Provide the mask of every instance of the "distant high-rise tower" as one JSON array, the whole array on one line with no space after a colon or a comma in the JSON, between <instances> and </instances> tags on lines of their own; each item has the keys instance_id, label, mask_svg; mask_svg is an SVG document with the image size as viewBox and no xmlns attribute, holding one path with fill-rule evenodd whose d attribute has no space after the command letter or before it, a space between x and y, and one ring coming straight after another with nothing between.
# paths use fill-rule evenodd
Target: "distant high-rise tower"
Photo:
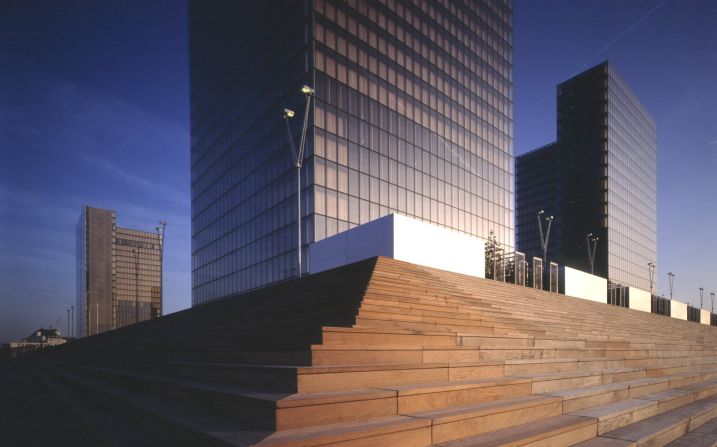
<instances>
[{"instance_id":1,"label":"distant high-rise tower","mask_svg":"<svg viewBox=\"0 0 717 447\"><path fill-rule=\"evenodd\" d=\"M310 111L307 150L302 177L303 241L306 245L394 212L484 238L493 230L500 243L513 246L513 201L512 4L511 0L349 1L196 1L190 1L190 85L193 305L199 304L296 276L296 186L286 127L280 115L285 107L303 114L301 86L306 84L315 88L315 100Z\"/></svg>"},{"instance_id":2,"label":"distant high-rise tower","mask_svg":"<svg viewBox=\"0 0 717 447\"><path fill-rule=\"evenodd\" d=\"M77 336L84 337L160 316L162 312L162 275L161 254L162 234L116 227L115 211L84 206L77 227Z\"/></svg>"},{"instance_id":3,"label":"distant high-rise tower","mask_svg":"<svg viewBox=\"0 0 717 447\"><path fill-rule=\"evenodd\" d=\"M556 216L555 225L551 230L548 259L590 272L586 235L598 237L594 273L615 283L649 290L649 273L647 264L656 262L656 141L654 121L611 65L605 62L559 84L557 91L557 142L517 157L516 183L517 247L531 256L541 256L536 212L541 209Z\"/></svg>"}]
</instances>

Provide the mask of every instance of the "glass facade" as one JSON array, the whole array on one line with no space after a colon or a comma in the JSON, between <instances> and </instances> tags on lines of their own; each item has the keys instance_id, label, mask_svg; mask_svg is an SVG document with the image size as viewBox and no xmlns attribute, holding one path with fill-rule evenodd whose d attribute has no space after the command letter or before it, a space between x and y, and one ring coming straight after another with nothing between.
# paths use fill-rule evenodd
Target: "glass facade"
<instances>
[{"instance_id":1,"label":"glass facade","mask_svg":"<svg viewBox=\"0 0 717 447\"><path fill-rule=\"evenodd\" d=\"M520 251L526 255L526 259L531 266L533 257L543 258L543 253L540 240L540 230L538 220L538 211L544 211L540 218L544 233L547 232L548 222L544 219L549 216L553 216L548 242L547 262L553 261L562 264L562 227L561 188L558 165L559 161L559 153L557 144L553 143L520 156L516 158L516 244Z\"/></svg>"},{"instance_id":2,"label":"glass facade","mask_svg":"<svg viewBox=\"0 0 717 447\"><path fill-rule=\"evenodd\" d=\"M609 278L619 283L649 290L648 262L657 262L656 181L656 130L654 121L629 88L609 64L607 68L608 92L608 183L607 189L608 227Z\"/></svg>"},{"instance_id":3,"label":"glass facade","mask_svg":"<svg viewBox=\"0 0 717 447\"><path fill-rule=\"evenodd\" d=\"M295 276L296 221L295 188L290 152L281 113L284 107L303 111L299 88L304 82L316 88L309 123L307 156L302 173L303 241L308 244L394 212L484 238L492 230L502 244L513 246L512 6L510 1L347 1L317 0L304 2L272 2L226 3L190 2L190 72L192 147L193 301L195 305Z\"/></svg>"},{"instance_id":4,"label":"glass facade","mask_svg":"<svg viewBox=\"0 0 717 447\"><path fill-rule=\"evenodd\" d=\"M114 242L114 269L115 273L114 292L114 316L115 328L121 327L152 318L156 318L161 315L161 288L160 239L159 234L117 227Z\"/></svg>"},{"instance_id":5,"label":"glass facade","mask_svg":"<svg viewBox=\"0 0 717 447\"><path fill-rule=\"evenodd\" d=\"M159 234L117 227L115 212L86 206L82 211L77 227L77 274L76 329L79 337L92 335L160 316L162 312L161 269L161 239Z\"/></svg>"},{"instance_id":6,"label":"glass facade","mask_svg":"<svg viewBox=\"0 0 717 447\"><path fill-rule=\"evenodd\" d=\"M530 214L542 207L559 208L558 232L551 233L551 248L555 241L555 258L566 265L590 272L586 239L588 232L598 237L594 273L615 283L649 290L649 275L647 264L656 260L656 142L654 122L635 96L611 66L605 62L559 85L557 98L558 114L558 137L551 154L542 149L517 157L518 248L540 245L537 231L530 231ZM558 195L536 199L535 183L542 189L558 190ZM533 161L539 158L552 167L552 176Z\"/></svg>"},{"instance_id":7,"label":"glass facade","mask_svg":"<svg viewBox=\"0 0 717 447\"><path fill-rule=\"evenodd\" d=\"M82 210L77 227L77 291L75 311L76 321L76 333L78 337L82 337L106 331L113 328L113 292L114 278L112 252L115 227L115 211L94 208L86 206Z\"/></svg>"}]
</instances>

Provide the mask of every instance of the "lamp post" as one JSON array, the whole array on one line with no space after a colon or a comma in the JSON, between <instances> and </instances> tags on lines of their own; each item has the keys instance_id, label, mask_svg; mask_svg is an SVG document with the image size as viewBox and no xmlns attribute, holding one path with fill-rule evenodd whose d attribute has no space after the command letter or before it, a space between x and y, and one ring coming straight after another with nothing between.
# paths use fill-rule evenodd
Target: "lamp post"
<instances>
[{"instance_id":1,"label":"lamp post","mask_svg":"<svg viewBox=\"0 0 717 447\"><path fill-rule=\"evenodd\" d=\"M67 334L68 337L71 337L71 331L70 314L70 310L71 309L67 308L67 323L68 327Z\"/></svg>"},{"instance_id":2,"label":"lamp post","mask_svg":"<svg viewBox=\"0 0 717 447\"><path fill-rule=\"evenodd\" d=\"M540 234L541 246L543 253L543 265L547 264L547 251L548 245L551 226L554 216L549 216L545 218L546 223L548 221L547 230L544 236L543 230L543 226L542 222L541 217L544 213L542 209L538 211L536 216L538 221Z\"/></svg>"},{"instance_id":3,"label":"lamp post","mask_svg":"<svg viewBox=\"0 0 717 447\"><path fill-rule=\"evenodd\" d=\"M653 292L653 283L655 268L656 267L654 263L650 262L649 261L647 265L648 267L649 276L650 290L650 294L652 298Z\"/></svg>"},{"instance_id":4,"label":"lamp post","mask_svg":"<svg viewBox=\"0 0 717 447\"><path fill-rule=\"evenodd\" d=\"M163 300L163 259L164 243L164 239L167 222L165 221L160 221L158 226L155 228L157 232L159 240L160 248L159 258L160 264L160 288L159 301L160 307L158 316L162 316Z\"/></svg>"},{"instance_id":5,"label":"lamp post","mask_svg":"<svg viewBox=\"0 0 717 447\"><path fill-rule=\"evenodd\" d=\"M700 309L702 309L703 305L703 294L704 288L702 287L699 288L700 294Z\"/></svg>"},{"instance_id":6,"label":"lamp post","mask_svg":"<svg viewBox=\"0 0 717 447\"><path fill-rule=\"evenodd\" d=\"M586 234L586 244L588 252L588 256L590 264L591 274L594 274L594 265L596 249L596 246L598 239L597 235L594 238L592 233ZM592 242L592 249L590 243Z\"/></svg>"},{"instance_id":7,"label":"lamp post","mask_svg":"<svg viewBox=\"0 0 717 447\"><path fill-rule=\"evenodd\" d=\"M135 315L135 324L139 322L139 287L138 283L139 275L139 245L132 250L135 256Z\"/></svg>"},{"instance_id":8,"label":"lamp post","mask_svg":"<svg viewBox=\"0 0 717 447\"><path fill-rule=\"evenodd\" d=\"M714 306L715 292L711 292L710 294L711 300L711 313L714 313Z\"/></svg>"},{"instance_id":9,"label":"lamp post","mask_svg":"<svg viewBox=\"0 0 717 447\"><path fill-rule=\"evenodd\" d=\"M673 295L674 277L675 277L674 273L670 272L668 272L669 285L670 295L670 300L672 300Z\"/></svg>"},{"instance_id":10,"label":"lamp post","mask_svg":"<svg viewBox=\"0 0 717 447\"><path fill-rule=\"evenodd\" d=\"M71 336L75 333L74 320L74 306L75 305L71 306Z\"/></svg>"},{"instance_id":11,"label":"lamp post","mask_svg":"<svg viewBox=\"0 0 717 447\"><path fill-rule=\"evenodd\" d=\"M301 213L301 170L303 163L306 141L306 135L308 123L308 117L310 108L311 100L315 93L314 89L304 84L300 91L306 98L306 102L302 130L298 148L295 146L289 121L295 114L294 110L284 109L283 113L283 117L286 123L287 131L293 159L296 169L297 191L297 265L298 277L302 276L302 236Z\"/></svg>"}]
</instances>

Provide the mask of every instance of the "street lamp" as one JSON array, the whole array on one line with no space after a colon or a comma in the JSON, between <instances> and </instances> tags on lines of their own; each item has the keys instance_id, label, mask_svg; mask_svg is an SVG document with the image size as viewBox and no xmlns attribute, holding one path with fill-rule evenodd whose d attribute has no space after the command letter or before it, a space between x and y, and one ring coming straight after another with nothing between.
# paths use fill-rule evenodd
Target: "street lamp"
<instances>
[{"instance_id":1,"label":"street lamp","mask_svg":"<svg viewBox=\"0 0 717 447\"><path fill-rule=\"evenodd\" d=\"M135 256L135 315L135 324L139 322L139 288L138 284L139 274L139 244L137 247L132 249Z\"/></svg>"},{"instance_id":2,"label":"street lamp","mask_svg":"<svg viewBox=\"0 0 717 447\"><path fill-rule=\"evenodd\" d=\"M710 294L711 300L711 313L714 313L714 306L715 292L711 292Z\"/></svg>"},{"instance_id":3,"label":"street lamp","mask_svg":"<svg viewBox=\"0 0 717 447\"><path fill-rule=\"evenodd\" d=\"M594 238L592 233L586 234L586 239L588 254L590 265L591 270L591 274L594 274L594 265L596 249L596 246L598 239L597 235ZM591 248L590 242L594 243Z\"/></svg>"},{"instance_id":4,"label":"street lamp","mask_svg":"<svg viewBox=\"0 0 717 447\"><path fill-rule=\"evenodd\" d=\"M649 277L650 289L650 294L652 298L653 292L653 282L655 270L656 265L652 262L648 262L647 266L648 266Z\"/></svg>"},{"instance_id":5,"label":"street lamp","mask_svg":"<svg viewBox=\"0 0 717 447\"><path fill-rule=\"evenodd\" d=\"M700 294L700 309L702 309L703 303L703 294L704 288L702 287L699 288Z\"/></svg>"},{"instance_id":6,"label":"street lamp","mask_svg":"<svg viewBox=\"0 0 717 447\"><path fill-rule=\"evenodd\" d=\"M673 295L674 277L675 277L674 273L670 272L668 272L669 285L670 293L670 300L672 300Z\"/></svg>"},{"instance_id":7,"label":"street lamp","mask_svg":"<svg viewBox=\"0 0 717 447\"><path fill-rule=\"evenodd\" d=\"M296 168L297 190L297 259L298 277L302 276L302 237L301 214L301 170L303 162L306 142L306 137L311 100L315 93L314 89L304 84L300 91L306 98L306 102L302 130L298 149L295 145L289 121L295 116L295 112L290 109L284 109L283 113L283 117L286 123L287 131L293 159Z\"/></svg>"},{"instance_id":8,"label":"street lamp","mask_svg":"<svg viewBox=\"0 0 717 447\"><path fill-rule=\"evenodd\" d=\"M75 333L74 320L74 306L75 305L71 306L71 334L73 334Z\"/></svg>"},{"instance_id":9,"label":"street lamp","mask_svg":"<svg viewBox=\"0 0 717 447\"><path fill-rule=\"evenodd\" d=\"M543 253L543 264L545 265L547 262L547 251L548 245L551 226L554 216L549 216L545 218L545 221L548 222L547 230L544 237L542 221L541 222L541 217L544 213L544 210L540 209L536 216L538 221L540 234L541 246Z\"/></svg>"},{"instance_id":10,"label":"street lamp","mask_svg":"<svg viewBox=\"0 0 717 447\"><path fill-rule=\"evenodd\" d=\"M71 337L71 329L70 314L70 310L71 309L67 308L67 323L68 327L67 334L68 337Z\"/></svg>"},{"instance_id":11,"label":"street lamp","mask_svg":"<svg viewBox=\"0 0 717 447\"><path fill-rule=\"evenodd\" d=\"M163 259L164 243L164 239L167 222L165 221L160 221L159 226L155 228L157 232L159 240L160 246L160 254L159 258L160 262L160 294L159 299L160 303L159 316L163 315L162 314L163 300Z\"/></svg>"}]
</instances>

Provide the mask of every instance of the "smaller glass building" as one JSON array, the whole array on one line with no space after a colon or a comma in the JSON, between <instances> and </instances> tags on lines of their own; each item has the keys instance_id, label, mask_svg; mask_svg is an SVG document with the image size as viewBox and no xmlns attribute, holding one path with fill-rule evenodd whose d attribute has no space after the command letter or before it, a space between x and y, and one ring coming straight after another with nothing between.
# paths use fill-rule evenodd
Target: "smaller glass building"
<instances>
[{"instance_id":1,"label":"smaller glass building","mask_svg":"<svg viewBox=\"0 0 717 447\"><path fill-rule=\"evenodd\" d=\"M590 272L586 235L591 234L598 239L593 273L618 284L649 290L649 274L647 264L656 260L656 136L655 123L636 97L610 64L604 62L560 84L557 89L557 142L517 157L516 182L517 247L531 256L543 256L535 250L541 246L536 213L542 209L557 216L551 231L548 259Z\"/></svg>"},{"instance_id":2,"label":"smaller glass building","mask_svg":"<svg viewBox=\"0 0 717 447\"><path fill-rule=\"evenodd\" d=\"M117 227L115 211L84 206L77 227L77 295L76 299L77 317L76 330L79 337L92 335L160 316L162 312L162 297L161 234Z\"/></svg>"}]
</instances>

